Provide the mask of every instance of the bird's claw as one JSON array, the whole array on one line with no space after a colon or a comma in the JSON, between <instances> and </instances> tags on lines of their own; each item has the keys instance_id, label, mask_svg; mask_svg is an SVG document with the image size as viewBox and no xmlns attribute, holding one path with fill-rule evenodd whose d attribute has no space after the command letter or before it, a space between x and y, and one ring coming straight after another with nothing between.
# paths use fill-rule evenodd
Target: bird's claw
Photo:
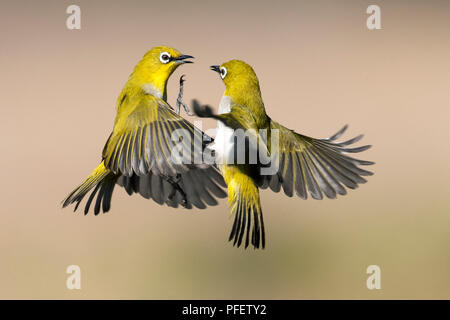
<instances>
[{"instance_id":1,"label":"bird's claw","mask_svg":"<svg viewBox=\"0 0 450 320\"><path fill-rule=\"evenodd\" d=\"M174 177L164 176L167 181L172 185L173 189L171 193L169 194L168 199L172 201L175 197L177 191L181 194L182 198L181 202L180 204L187 209L188 205L187 195L180 185L181 180L181 176L182 175L178 174Z\"/></svg>"},{"instance_id":2,"label":"bird's claw","mask_svg":"<svg viewBox=\"0 0 450 320\"><path fill-rule=\"evenodd\" d=\"M179 82L180 86L181 87L182 87L185 81L184 77L185 77L184 73L180 78Z\"/></svg>"}]
</instances>

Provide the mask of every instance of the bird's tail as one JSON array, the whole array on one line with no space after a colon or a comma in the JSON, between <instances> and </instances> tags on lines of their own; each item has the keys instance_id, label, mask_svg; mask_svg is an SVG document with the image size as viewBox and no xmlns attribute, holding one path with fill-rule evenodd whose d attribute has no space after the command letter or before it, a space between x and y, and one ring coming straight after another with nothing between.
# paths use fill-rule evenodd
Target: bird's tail
<instances>
[{"instance_id":1,"label":"bird's tail","mask_svg":"<svg viewBox=\"0 0 450 320\"><path fill-rule=\"evenodd\" d=\"M227 179L227 174L225 177L228 187L229 199L228 201L231 208L231 213L235 215L233 226L229 237L229 241L233 241L233 245L240 247L245 237L245 249L251 243L255 249L260 248L264 249L265 245L265 234L263 218L260 201L259 191L252 178L243 172L235 171L230 179ZM252 230L250 235L250 229Z\"/></svg>"},{"instance_id":2,"label":"bird's tail","mask_svg":"<svg viewBox=\"0 0 450 320\"><path fill-rule=\"evenodd\" d=\"M68 195L63 201L63 208L75 202L77 202L73 211L76 211L81 201L90 190L94 189L89 197L83 213L87 214L91 204L98 191L98 193L94 209L95 216L100 212L100 207L105 212L109 211L112 195L117 178L115 174L105 167L103 160L98 167L88 176L86 180Z\"/></svg>"}]
</instances>

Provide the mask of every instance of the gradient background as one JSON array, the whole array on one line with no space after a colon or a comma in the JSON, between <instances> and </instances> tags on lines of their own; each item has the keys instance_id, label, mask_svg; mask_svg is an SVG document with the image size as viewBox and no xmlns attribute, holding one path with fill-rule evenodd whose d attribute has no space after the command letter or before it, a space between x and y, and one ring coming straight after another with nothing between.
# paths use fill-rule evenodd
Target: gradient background
<instances>
[{"instance_id":1,"label":"gradient background","mask_svg":"<svg viewBox=\"0 0 450 320\"><path fill-rule=\"evenodd\" d=\"M450 202L449 139L450 3L446 1L238 1L9 1L2 1L0 13L1 135L0 298L28 298L246 299L363 299L450 298ZM360 157L376 162L369 183L337 200L307 201L265 191L261 192L269 246L263 251L234 249L227 239L232 224L225 201L209 210L174 210L136 196L129 198L121 187L116 189L110 214L96 216L62 210L59 202L96 167L115 115L115 101L133 67L148 49L164 43L196 57L195 64L180 67L169 82L169 103L175 102L180 74L186 73L185 101L197 98L216 107L225 88L218 77L207 67L238 57L253 65L259 77L267 111L274 119L299 132L316 137L327 137L346 123L351 125L344 139L365 132L364 142L375 145ZM81 5L82 30L66 30L66 7L71 4ZM382 289L371 291L366 288L366 267L373 264L382 267ZM371 4L381 5L382 30L369 31L366 27L366 9ZM78 264L82 271L82 290L66 289L66 266ZM215 126L213 121L205 122L203 129Z\"/></svg>"}]
</instances>

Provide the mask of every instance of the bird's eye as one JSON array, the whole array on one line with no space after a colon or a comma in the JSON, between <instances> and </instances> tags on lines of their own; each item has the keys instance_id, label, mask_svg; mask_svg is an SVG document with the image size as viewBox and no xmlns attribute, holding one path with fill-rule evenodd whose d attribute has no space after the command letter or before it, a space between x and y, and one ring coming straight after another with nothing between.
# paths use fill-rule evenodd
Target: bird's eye
<instances>
[{"instance_id":1,"label":"bird's eye","mask_svg":"<svg viewBox=\"0 0 450 320\"><path fill-rule=\"evenodd\" d=\"M225 67L221 67L220 70L220 75L223 80L227 74L227 69Z\"/></svg>"},{"instance_id":2,"label":"bird's eye","mask_svg":"<svg viewBox=\"0 0 450 320\"><path fill-rule=\"evenodd\" d=\"M169 62L171 58L170 54L166 52L162 52L160 55L160 61L165 64Z\"/></svg>"}]
</instances>

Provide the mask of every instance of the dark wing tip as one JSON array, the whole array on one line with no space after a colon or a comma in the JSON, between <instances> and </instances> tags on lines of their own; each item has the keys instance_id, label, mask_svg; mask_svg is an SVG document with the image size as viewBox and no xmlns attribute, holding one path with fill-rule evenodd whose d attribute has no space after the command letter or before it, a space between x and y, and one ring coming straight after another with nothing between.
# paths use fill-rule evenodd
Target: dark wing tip
<instances>
[{"instance_id":1,"label":"dark wing tip","mask_svg":"<svg viewBox=\"0 0 450 320\"><path fill-rule=\"evenodd\" d=\"M342 128L337 132L329 138L326 140L331 141L333 141L339 138L348 128L348 124L347 124L342 127L344 128Z\"/></svg>"},{"instance_id":2,"label":"dark wing tip","mask_svg":"<svg viewBox=\"0 0 450 320\"><path fill-rule=\"evenodd\" d=\"M193 110L195 114L199 117L212 117L214 114L211 107L208 105L199 105L201 104L197 101L199 100L194 99L192 102Z\"/></svg>"},{"instance_id":3,"label":"dark wing tip","mask_svg":"<svg viewBox=\"0 0 450 320\"><path fill-rule=\"evenodd\" d=\"M371 148L373 146L369 145L365 145L363 146L351 148L346 148L340 149L344 152L351 153L357 153L362 152Z\"/></svg>"}]
</instances>

